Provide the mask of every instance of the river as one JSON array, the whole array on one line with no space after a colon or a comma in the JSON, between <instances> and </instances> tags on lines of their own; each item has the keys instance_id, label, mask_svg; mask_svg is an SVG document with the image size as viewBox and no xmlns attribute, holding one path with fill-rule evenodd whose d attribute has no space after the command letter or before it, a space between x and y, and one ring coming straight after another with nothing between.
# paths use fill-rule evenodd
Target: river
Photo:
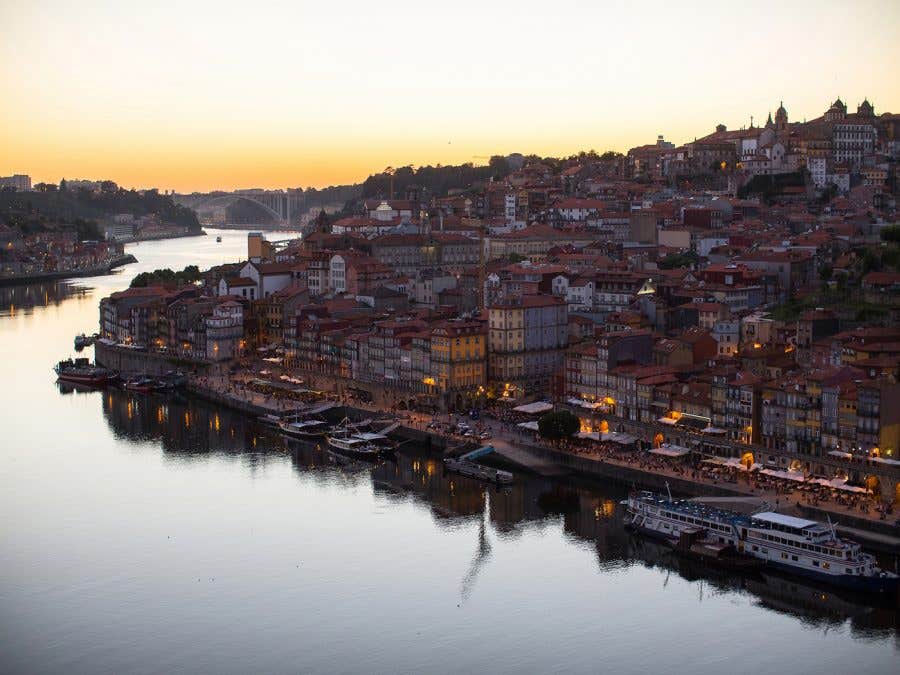
<instances>
[{"instance_id":1,"label":"river","mask_svg":"<svg viewBox=\"0 0 900 675\"><path fill-rule=\"evenodd\" d=\"M4 419L0 469L0 670L5 673L489 672L742 673L896 672L900 647L897 612L782 578L740 578L695 567L623 531L619 504L625 488L599 483L566 482L519 475L511 488L498 490L458 476L444 476L439 458L411 448L378 468L336 464L328 454L271 434L244 416L181 396L137 395L114 390L79 393L59 387L51 370L52 363L73 353L73 335L97 330L98 298L123 287L140 271L235 261L246 255L246 232L209 230L208 237L146 242L126 247L140 261L111 276L1 289L0 339L5 351L0 399Z\"/></svg>"}]
</instances>

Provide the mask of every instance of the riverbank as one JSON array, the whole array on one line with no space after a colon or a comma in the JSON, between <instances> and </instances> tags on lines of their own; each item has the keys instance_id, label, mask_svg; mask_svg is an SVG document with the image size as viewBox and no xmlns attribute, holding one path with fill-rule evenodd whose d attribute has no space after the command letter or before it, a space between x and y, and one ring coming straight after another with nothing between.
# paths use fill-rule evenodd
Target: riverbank
<instances>
[{"instance_id":1,"label":"riverbank","mask_svg":"<svg viewBox=\"0 0 900 675\"><path fill-rule=\"evenodd\" d=\"M8 276L0 276L0 286L20 285L37 282L46 281L99 276L107 275L119 267L138 262L133 254L125 254L100 265L72 270L64 270Z\"/></svg>"},{"instance_id":2,"label":"riverbank","mask_svg":"<svg viewBox=\"0 0 900 675\"><path fill-rule=\"evenodd\" d=\"M891 518L869 507L867 501L830 499L827 494L813 494L794 490L795 484L783 484L767 475L730 470L734 468L677 462L641 451L618 449L603 443L589 447L577 443L565 448L553 445L500 420L487 417L478 423L477 433L488 431L489 441L455 435L453 425L429 414L366 405L343 397L325 417L335 423L346 416L354 421L380 414L394 416L400 423L394 434L405 441L414 442L427 448L443 450L475 443L493 444L497 457L519 469L549 477L569 475L615 481L626 486L702 497L743 496L764 499L780 512L822 520L828 519L852 528L878 533L875 543L883 547L886 537L892 552L900 552L900 531ZM304 409L303 398L277 381L263 387L249 369L235 374L227 363L187 361L164 354L127 348L98 341L94 348L97 363L124 373L142 373L157 375L175 369L191 372L187 388L194 395L255 417L272 414L283 415Z\"/></svg>"},{"instance_id":3,"label":"riverbank","mask_svg":"<svg viewBox=\"0 0 900 675\"><path fill-rule=\"evenodd\" d=\"M138 244L142 242L146 242L190 237L207 236L207 233L202 229L198 232L186 232L170 233L162 232L148 236L124 238L115 240L119 243L124 244Z\"/></svg>"},{"instance_id":4,"label":"riverbank","mask_svg":"<svg viewBox=\"0 0 900 675\"><path fill-rule=\"evenodd\" d=\"M800 497L722 479L711 479L675 468L668 470L661 467L648 468L614 458L586 456L513 437L492 426L493 437L483 443L493 445L498 456L518 469L549 477L573 476L608 480L627 486L701 497L746 496L764 499L783 513L822 520L828 519L852 529L853 536L874 548L896 554L900 552L900 538L893 524L860 514L842 510L836 504L814 506L802 503ZM197 396L254 416L269 414L285 414L297 408L298 404L248 390L223 373L192 378L189 390ZM432 416L420 413L406 412L397 417L401 424L393 433L403 441L414 442L430 450L445 450L471 441L428 429ZM346 416L354 420L366 418L379 411L356 404L342 403L328 412L329 421L336 421Z\"/></svg>"}]
</instances>

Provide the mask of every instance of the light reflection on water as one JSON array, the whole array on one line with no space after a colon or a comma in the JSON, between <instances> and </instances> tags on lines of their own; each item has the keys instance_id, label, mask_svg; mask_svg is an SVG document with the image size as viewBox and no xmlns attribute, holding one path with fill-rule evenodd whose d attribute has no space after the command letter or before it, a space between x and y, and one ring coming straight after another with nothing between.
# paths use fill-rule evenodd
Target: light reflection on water
<instances>
[{"instance_id":1,"label":"light reflection on water","mask_svg":"<svg viewBox=\"0 0 900 675\"><path fill-rule=\"evenodd\" d=\"M3 364L4 445L0 449L0 502L4 515L0 553L0 662L5 672L288 671L565 671L822 672L863 668L867 672L892 672L898 660L897 613L781 578L740 578L697 567L623 531L617 503L625 491L614 485L569 483L525 476L500 491L443 471L438 457L409 449L377 467L343 462L316 447L285 440L238 414L181 396L137 395L117 390L83 393L54 384L50 365L71 352L74 333L95 330L97 296L122 287L138 270L189 265L193 258L239 258L246 233L225 233L225 242L183 240L140 245L141 263L121 275L87 280L71 287L96 289L76 292L46 290L46 300L0 319L0 337L7 357Z\"/></svg>"}]
</instances>

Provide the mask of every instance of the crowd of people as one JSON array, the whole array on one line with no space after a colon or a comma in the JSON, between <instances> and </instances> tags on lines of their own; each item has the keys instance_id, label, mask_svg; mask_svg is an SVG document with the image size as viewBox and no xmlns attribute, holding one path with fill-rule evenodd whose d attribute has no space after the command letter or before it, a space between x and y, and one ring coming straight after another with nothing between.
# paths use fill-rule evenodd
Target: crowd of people
<instances>
[{"instance_id":1,"label":"crowd of people","mask_svg":"<svg viewBox=\"0 0 900 675\"><path fill-rule=\"evenodd\" d=\"M689 457L669 457L635 449L618 443L573 438L551 444L555 449L594 459L613 462L650 472L736 489L767 498L777 506L809 506L887 520L894 516L893 505L884 502L868 491L848 491L835 486L809 481L792 480L734 463L699 461ZM534 416L497 404L481 410L477 416L463 413L431 414L412 412L398 412L398 418L414 427L461 442L486 442L495 436L515 442L551 446L536 430L520 426L521 422L534 421ZM277 411L288 411L306 403L306 394L276 382L267 383L251 378L242 378L229 373L216 376L198 376L194 378L197 384L220 393L232 395ZM341 401L360 405L361 401Z\"/></svg>"}]
</instances>

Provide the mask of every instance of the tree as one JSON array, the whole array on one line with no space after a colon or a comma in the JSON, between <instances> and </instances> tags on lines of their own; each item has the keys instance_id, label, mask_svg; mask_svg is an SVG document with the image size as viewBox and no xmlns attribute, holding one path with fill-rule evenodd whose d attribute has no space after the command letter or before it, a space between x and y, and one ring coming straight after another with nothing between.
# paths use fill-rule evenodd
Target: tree
<instances>
[{"instance_id":1,"label":"tree","mask_svg":"<svg viewBox=\"0 0 900 675\"><path fill-rule=\"evenodd\" d=\"M882 240L887 243L900 244L900 224L896 224L888 226L881 229L880 235Z\"/></svg>"},{"instance_id":2,"label":"tree","mask_svg":"<svg viewBox=\"0 0 900 675\"><path fill-rule=\"evenodd\" d=\"M518 253L513 252L509 254L508 258L511 263L518 263L526 260L526 257Z\"/></svg>"},{"instance_id":3,"label":"tree","mask_svg":"<svg viewBox=\"0 0 900 675\"><path fill-rule=\"evenodd\" d=\"M819 271L819 275L822 281L828 282L832 277L833 273L833 269L831 265L826 264L821 267Z\"/></svg>"},{"instance_id":4,"label":"tree","mask_svg":"<svg viewBox=\"0 0 900 675\"><path fill-rule=\"evenodd\" d=\"M539 432L542 437L553 441L557 441L568 438L580 430L580 421L578 417L565 409L560 411L550 412L541 417L538 423Z\"/></svg>"}]
</instances>

